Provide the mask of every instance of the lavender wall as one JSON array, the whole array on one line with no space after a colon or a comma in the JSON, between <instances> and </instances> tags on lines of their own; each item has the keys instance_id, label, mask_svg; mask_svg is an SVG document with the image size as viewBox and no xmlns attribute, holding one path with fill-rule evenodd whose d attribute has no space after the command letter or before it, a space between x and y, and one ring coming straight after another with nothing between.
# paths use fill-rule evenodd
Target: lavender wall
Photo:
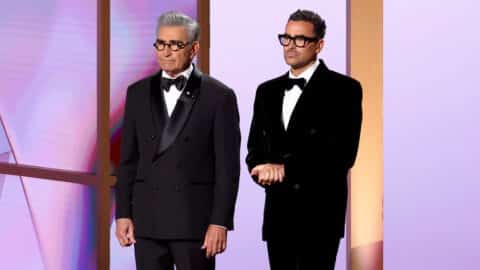
<instances>
[{"instance_id":1,"label":"lavender wall","mask_svg":"<svg viewBox=\"0 0 480 270\"><path fill-rule=\"evenodd\" d=\"M302 8L314 10L327 20L326 49L319 55L324 59L329 67L343 73L346 71L346 1L254 1L250 0L238 1L231 1L211 0L211 74L223 81L235 90L239 103L241 120L242 140L242 160L246 154L246 142L248 134L255 92L257 85L266 80L282 74L288 70L283 60L281 48L276 38L277 34L284 31L284 27L289 15L297 9ZM251 181L246 167L243 163L240 188L235 220L236 230L229 235L229 246L226 253L218 257L218 269L240 270L247 269L268 269L268 262L265 244L261 240L261 229L264 200L264 191ZM345 269L345 241L343 241L339 252L337 269Z\"/></svg>"},{"instance_id":2,"label":"lavender wall","mask_svg":"<svg viewBox=\"0 0 480 270\"><path fill-rule=\"evenodd\" d=\"M480 162L480 128L478 118L480 114L480 101L478 68L480 41L478 35L478 18L479 2L466 0L454 1L414 0L396 1L384 1L385 35L384 75L385 157L385 230L384 261L385 269L394 270L434 269L439 270L464 269L478 269L480 218L478 214L480 202L480 171L476 168Z\"/></svg>"}]
</instances>

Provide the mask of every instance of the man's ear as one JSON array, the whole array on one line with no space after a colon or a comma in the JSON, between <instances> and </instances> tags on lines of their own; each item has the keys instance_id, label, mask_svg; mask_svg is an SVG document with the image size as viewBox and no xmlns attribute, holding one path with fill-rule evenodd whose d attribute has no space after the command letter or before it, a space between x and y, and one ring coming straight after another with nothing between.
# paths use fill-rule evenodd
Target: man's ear
<instances>
[{"instance_id":1,"label":"man's ear","mask_svg":"<svg viewBox=\"0 0 480 270\"><path fill-rule=\"evenodd\" d=\"M318 41L316 45L316 52L317 54L321 52L324 46L324 40L322 39Z\"/></svg>"},{"instance_id":2,"label":"man's ear","mask_svg":"<svg viewBox=\"0 0 480 270\"><path fill-rule=\"evenodd\" d=\"M198 54L200 50L200 45L199 41L194 41L192 44L192 52L191 59L195 58Z\"/></svg>"}]
</instances>

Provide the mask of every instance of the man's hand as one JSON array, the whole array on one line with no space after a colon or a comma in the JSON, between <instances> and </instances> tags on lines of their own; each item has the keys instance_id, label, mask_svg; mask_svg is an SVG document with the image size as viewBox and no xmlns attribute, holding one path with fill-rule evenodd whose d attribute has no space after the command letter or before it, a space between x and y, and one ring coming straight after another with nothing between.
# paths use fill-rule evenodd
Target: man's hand
<instances>
[{"instance_id":1,"label":"man's hand","mask_svg":"<svg viewBox=\"0 0 480 270\"><path fill-rule=\"evenodd\" d=\"M225 251L227 243L227 229L221 226L211 224L208 228L205 237L204 242L201 248L202 249L206 250L206 258L210 258L216 255Z\"/></svg>"},{"instance_id":2,"label":"man's hand","mask_svg":"<svg viewBox=\"0 0 480 270\"><path fill-rule=\"evenodd\" d=\"M136 243L134 236L134 230L133 221L129 218L120 218L116 220L116 235L117 239L122 247L126 247Z\"/></svg>"},{"instance_id":3,"label":"man's hand","mask_svg":"<svg viewBox=\"0 0 480 270\"><path fill-rule=\"evenodd\" d=\"M274 183L279 183L283 181L285 176L284 164L278 164L266 163L268 164L264 164L258 165L252 169L251 174L253 176L257 176L257 180L259 184L264 185L270 185Z\"/></svg>"}]
</instances>

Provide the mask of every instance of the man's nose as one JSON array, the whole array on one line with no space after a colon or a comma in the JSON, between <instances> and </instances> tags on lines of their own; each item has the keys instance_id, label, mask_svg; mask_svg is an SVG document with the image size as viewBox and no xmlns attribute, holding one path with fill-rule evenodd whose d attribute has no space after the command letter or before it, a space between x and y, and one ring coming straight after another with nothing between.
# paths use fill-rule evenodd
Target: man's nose
<instances>
[{"instance_id":1,"label":"man's nose","mask_svg":"<svg viewBox=\"0 0 480 270\"><path fill-rule=\"evenodd\" d=\"M294 40L291 40L290 42L286 47L288 51L295 50L296 48Z\"/></svg>"},{"instance_id":2,"label":"man's nose","mask_svg":"<svg viewBox=\"0 0 480 270\"><path fill-rule=\"evenodd\" d=\"M169 46L166 46L163 51L163 55L164 57L168 57L172 55L172 51Z\"/></svg>"}]
</instances>

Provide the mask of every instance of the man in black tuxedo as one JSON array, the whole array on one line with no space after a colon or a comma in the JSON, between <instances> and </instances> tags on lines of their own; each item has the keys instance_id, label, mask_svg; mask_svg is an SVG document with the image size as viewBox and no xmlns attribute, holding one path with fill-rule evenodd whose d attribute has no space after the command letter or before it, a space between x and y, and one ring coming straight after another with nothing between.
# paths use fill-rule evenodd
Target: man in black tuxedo
<instances>
[{"instance_id":1,"label":"man in black tuxedo","mask_svg":"<svg viewBox=\"0 0 480 270\"><path fill-rule=\"evenodd\" d=\"M234 208L238 190L240 137L238 108L234 92L222 83L200 72L192 63L199 50L199 24L186 15L175 12L168 12L159 17L155 45L158 61L161 69L158 73L134 83L128 88L122 133L120 161L116 186L116 235L122 247L134 244L137 269L148 270L173 270L174 264L177 270L214 270L214 256L226 250L227 230L233 230Z\"/></svg>"},{"instance_id":2,"label":"man in black tuxedo","mask_svg":"<svg viewBox=\"0 0 480 270\"><path fill-rule=\"evenodd\" d=\"M322 60L318 61L317 56L324 46L325 22L321 17L313 12L305 10L298 10L290 16L284 34L279 34L279 42L283 46L284 58L291 70L284 75L261 84L257 89L254 107L254 112L248 142L248 154L246 160L251 174L256 182L266 189L263 230L263 238L267 243L270 266L272 270L334 269L335 262L340 240L344 235L347 194L347 175L355 160L358 146L362 115L361 103L362 95L361 85L355 80L328 69Z\"/></svg>"}]
</instances>

